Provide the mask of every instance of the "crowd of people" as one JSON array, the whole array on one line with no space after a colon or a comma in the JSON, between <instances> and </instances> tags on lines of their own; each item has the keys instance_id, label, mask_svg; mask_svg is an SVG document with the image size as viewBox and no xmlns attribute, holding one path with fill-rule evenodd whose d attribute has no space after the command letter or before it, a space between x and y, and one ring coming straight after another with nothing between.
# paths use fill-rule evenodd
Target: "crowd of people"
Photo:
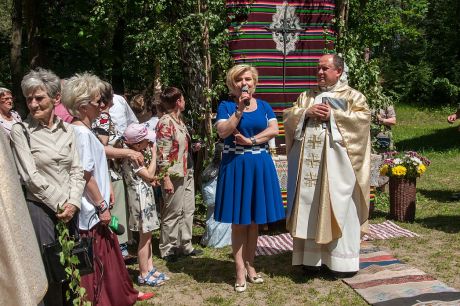
<instances>
[{"instance_id":1,"label":"crowd of people","mask_svg":"<svg viewBox=\"0 0 460 306\"><path fill-rule=\"evenodd\" d=\"M127 243L134 231L138 233L137 257L139 265L138 284L155 287L165 284L170 278L154 266L152 244L152 232L159 229L159 252L162 259L172 263L188 256L199 256L204 252L192 245L192 228L195 209L195 188L192 152L201 149L193 144L183 115L186 105L183 93L176 87L165 88L160 95L160 101L149 109L143 96L137 94L129 103L121 96L114 93L111 84L90 73L77 74L66 80L60 80L52 71L39 68L25 75L20 85L30 114L23 120L14 110L11 90L0 88L0 120L3 142L9 136L12 153L2 154L2 158L14 160L19 176L12 172L6 176L16 184L15 193L21 181L25 194L25 204L39 247L55 242L58 236L56 224L64 221L82 237L93 237L93 255L102 265L94 265L94 272L81 277L81 286L86 289L86 298L95 305L132 305L137 301L151 298L154 294L139 292L134 287L124 261L127 255ZM231 242L235 266L235 292L245 292L248 283L262 284L265 280L254 265L259 225L286 219L288 229L294 240L292 264L303 268L307 274L324 270L341 275L351 275L359 270L360 237L367 229L371 144L370 133L371 113L364 95L349 86L343 76L344 62L338 55L323 55L318 62L318 88L302 93L292 107L284 111L284 119L288 164L288 210L283 208L279 181L267 142L279 134L277 119L270 105L254 96L259 76L256 68L244 64L236 65L228 71L226 80L230 98L219 103L214 127L224 143L219 155L210 166L213 174L205 180L213 183L212 188L204 193L212 207L213 227L228 236L231 223ZM65 285L48 280L48 290L43 297L44 288L36 287L35 297L45 305L65 305ZM396 122L391 109L377 113L378 122L390 126ZM456 121L458 112L448 117L449 122ZM126 230L114 229L114 223L125 226ZM44 279L38 271L36 279ZM37 255L28 261L37 261ZM213 239L221 243L225 239Z\"/></svg>"},{"instance_id":2,"label":"crowd of people","mask_svg":"<svg viewBox=\"0 0 460 306\"><path fill-rule=\"evenodd\" d=\"M2 137L10 138L11 158L16 166L18 174L3 176L22 184L28 213L43 259L45 246L56 242L59 235L56 225L60 222L66 223L70 232L78 232L79 237L92 237L92 258L100 264L93 264L94 272L82 276L80 284L86 291L86 299L95 305L133 305L136 301L152 298L154 293L142 293L135 289L124 261L127 254L128 233L139 232L137 255L139 266L138 285L161 286L170 278L154 266L152 252L152 232L160 228L161 221L160 248L163 259L173 261L178 255L195 256L203 252L194 248L191 243L193 214L195 209L193 173L192 165L189 161L190 136L180 114L185 108L184 97L179 89L172 87L166 89L161 97L162 103L145 124L141 124L123 97L115 94L110 84L89 73L77 74L66 80L60 80L52 71L39 68L25 75L20 85L30 114L24 120L14 111L11 91L2 88L0 94ZM49 265L40 264L36 267L46 269L48 280L46 294L37 293L43 305L67 305L66 297L67 285L53 280ZM129 227L129 231L119 229L117 225Z\"/></svg>"}]
</instances>

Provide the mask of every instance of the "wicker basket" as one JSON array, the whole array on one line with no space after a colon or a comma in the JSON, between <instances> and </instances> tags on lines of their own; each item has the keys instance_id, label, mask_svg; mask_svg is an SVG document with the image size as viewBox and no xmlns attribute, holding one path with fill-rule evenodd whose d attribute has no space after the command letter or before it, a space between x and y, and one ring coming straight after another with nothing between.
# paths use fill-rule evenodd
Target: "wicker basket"
<instances>
[{"instance_id":1,"label":"wicker basket","mask_svg":"<svg viewBox=\"0 0 460 306\"><path fill-rule=\"evenodd\" d=\"M390 202L390 218L399 221L409 222L413 222L415 218L416 204L416 179L399 178L391 177L389 182Z\"/></svg>"}]
</instances>

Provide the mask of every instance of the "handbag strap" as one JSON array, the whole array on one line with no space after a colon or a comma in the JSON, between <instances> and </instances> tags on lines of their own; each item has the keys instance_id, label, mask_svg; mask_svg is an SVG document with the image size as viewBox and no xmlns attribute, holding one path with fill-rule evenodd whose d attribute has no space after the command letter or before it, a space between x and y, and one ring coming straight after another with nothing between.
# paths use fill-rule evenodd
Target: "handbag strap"
<instances>
[{"instance_id":1,"label":"handbag strap","mask_svg":"<svg viewBox=\"0 0 460 306\"><path fill-rule=\"evenodd\" d=\"M30 149L31 145L30 140L30 136L24 124L22 123L24 122L18 122L14 124L17 124L21 126L25 137L26 137L27 143Z\"/></svg>"}]
</instances>

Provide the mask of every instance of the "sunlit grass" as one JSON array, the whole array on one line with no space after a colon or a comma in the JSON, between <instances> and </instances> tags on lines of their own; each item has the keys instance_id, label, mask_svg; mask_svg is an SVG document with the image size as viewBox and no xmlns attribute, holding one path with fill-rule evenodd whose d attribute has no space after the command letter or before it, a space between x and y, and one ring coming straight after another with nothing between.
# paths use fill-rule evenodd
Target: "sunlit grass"
<instances>
[{"instance_id":1,"label":"sunlit grass","mask_svg":"<svg viewBox=\"0 0 460 306\"><path fill-rule=\"evenodd\" d=\"M404 238L374 241L374 244L389 248L397 258L428 273L454 287L460 288L460 201L449 201L453 191L460 192L460 135L456 126L447 124L446 117L452 110L447 108L431 109L419 109L412 106L404 105L396 107L398 123L393 132L396 146L401 150L416 150L430 159L432 163L423 177L417 180L417 207L415 223L397 223L401 226L419 234L420 238ZM187 258L171 265L154 256L154 263L162 271L167 271L172 279L160 289L141 288L145 290L158 292L156 298L138 305L156 304L161 305L368 305L361 297L341 281L321 276L314 278L305 277L301 270L291 265L291 253L272 256L256 257L256 266L263 274L266 282L262 285L249 284L246 292L237 295L233 290L234 279L234 268L230 246L222 249L206 248L204 256L199 258ZM373 223L383 222L389 209L388 195L384 193L378 196L376 207L378 217L370 221ZM203 232L203 219L194 228L194 242L198 243ZM159 248L157 235L154 239L154 248Z\"/></svg>"}]
</instances>

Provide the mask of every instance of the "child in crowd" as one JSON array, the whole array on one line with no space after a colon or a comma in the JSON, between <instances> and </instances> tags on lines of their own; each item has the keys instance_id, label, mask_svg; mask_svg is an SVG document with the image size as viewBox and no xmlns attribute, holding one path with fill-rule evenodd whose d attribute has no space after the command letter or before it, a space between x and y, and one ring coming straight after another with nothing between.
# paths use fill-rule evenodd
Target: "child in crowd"
<instances>
[{"instance_id":1,"label":"child in crowd","mask_svg":"<svg viewBox=\"0 0 460 306\"><path fill-rule=\"evenodd\" d=\"M152 116L149 120L143 123L155 136L156 139L156 127L160 118L162 117L165 112L164 107L160 104L152 104L151 110ZM157 210L158 216L161 220L160 212L163 204L163 199L161 193L161 186L157 185L159 186L154 186L154 193L155 201L157 204Z\"/></svg>"},{"instance_id":2,"label":"child in crowd","mask_svg":"<svg viewBox=\"0 0 460 306\"><path fill-rule=\"evenodd\" d=\"M155 135L142 124L130 124L125 131L123 135L126 145L131 149L143 153L144 157L144 165L139 167L126 158L123 163L123 174L127 185L130 215L129 224L131 230L139 232L138 258L140 274L138 278L139 285L158 286L162 285L164 281L169 279L164 273L160 273L153 265L152 258L152 231L159 228L159 222L157 214L152 186L156 184L155 176L156 164L156 156Z\"/></svg>"}]
</instances>

